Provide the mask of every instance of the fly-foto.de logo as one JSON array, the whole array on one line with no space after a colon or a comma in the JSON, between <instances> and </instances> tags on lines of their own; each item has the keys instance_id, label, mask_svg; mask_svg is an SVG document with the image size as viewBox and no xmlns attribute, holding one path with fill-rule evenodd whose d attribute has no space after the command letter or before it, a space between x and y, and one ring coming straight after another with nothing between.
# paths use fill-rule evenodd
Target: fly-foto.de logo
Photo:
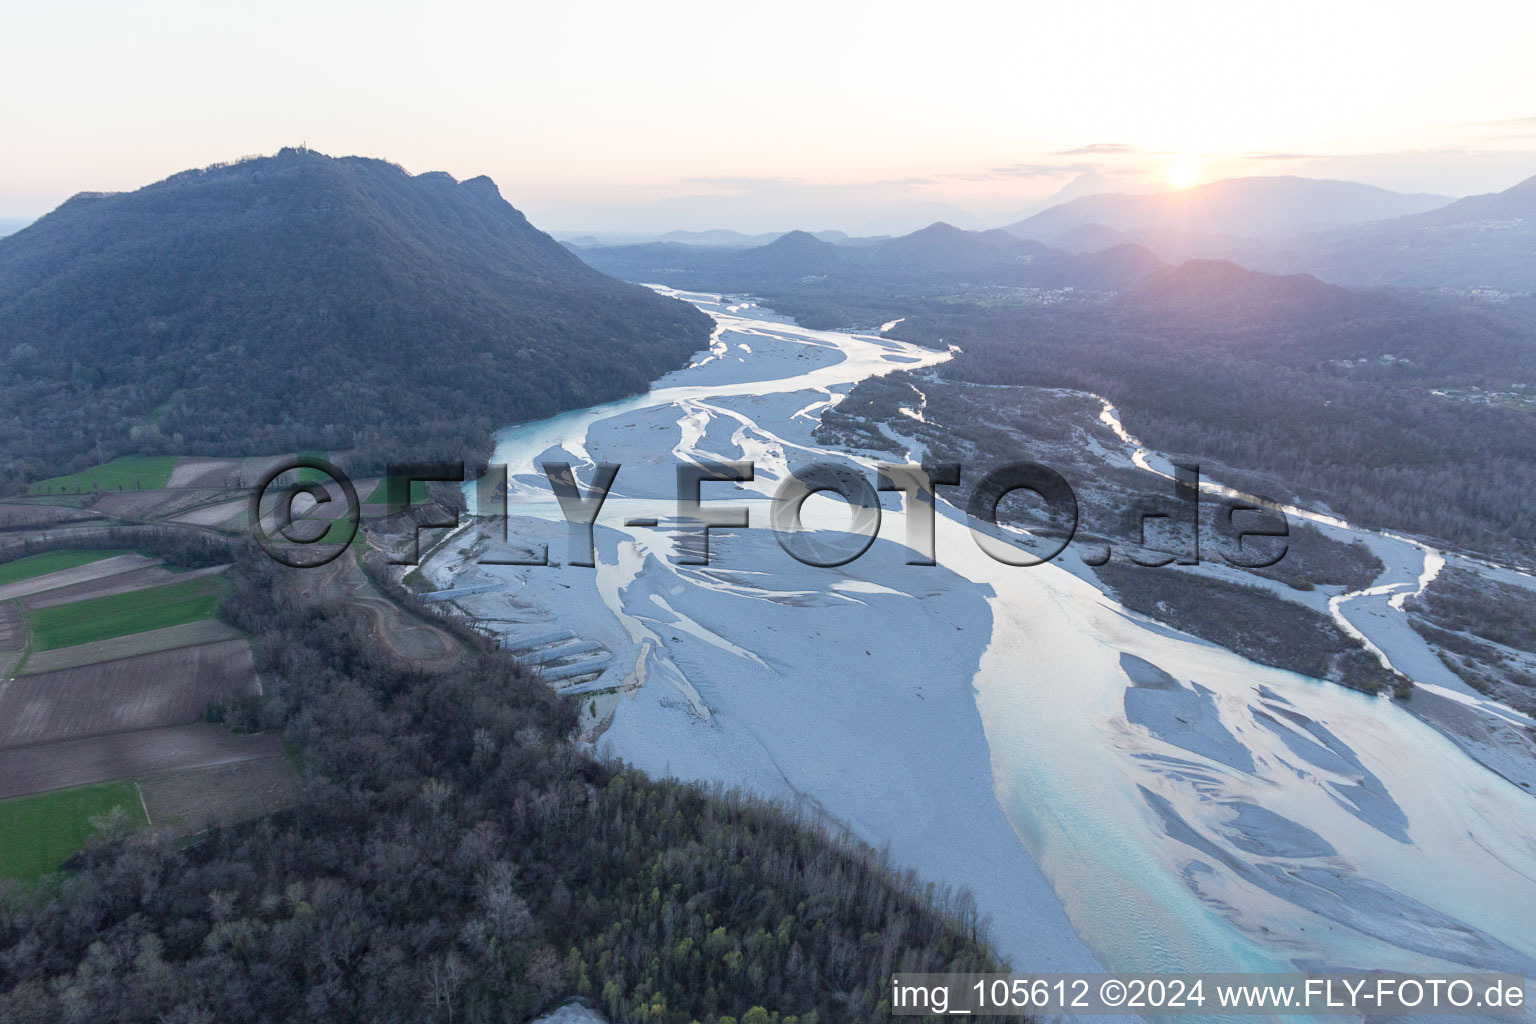
<instances>
[{"instance_id":1,"label":"fly-foto.de logo","mask_svg":"<svg viewBox=\"0 0 1536 1024\"><path fill-rule=\"evenodd\" d=\"M938 565L935 524L939 496L963 513L977 547L1000 563L1024 568L1053 561L1078 540L1078 556L1087 565L1104 565L1114 554L1112 543L1098 538L1080 540L1081 510L1074 488L1058 471L1031 460L993 467L969 485L961 463L875 463L872 474L841 463L815 462L786 474L768 501L767 523L783 550L801 564L827 569L849 564L867 552L882 531L882 493L890 494L904 515L907 565ZM1202 502L1199 466L1177 465L1168 493L1154 496L1153 507L1133 510L1129 562L1146 567L1200 564L1206 507L1214 504L1224 562L1256 570L1277 564L1288 550L1289 525L1284 511L1273 504L1229 496ZM275 466L252 490L248 508L253 536L274 559L297 568L327 564L351 543L361 527L362 502L350 477L328 460L301 455ZM757 478L752 461L702 461L677 464L674 515L633 516L619 520L625 528L667 529L673 533L673 560L680 565L710 565L710 537L715 531L752 529L752 509L738 496L709 497L705 485L750 484ZM596 564L594 530L623 469L619 463L597 462L584 484L568 462L548 461L538 465L571 532L566 565L592 567ZM418 485L466 482L464 462L390 464L378 489L388 514L413 513L410 552L390 559L395 564L418 564L421 530L459 527L460 513L427 500ZM506 465L492 465L474 481L478 518L499 521L505 537L518 510L512 505ZM816 494L836 495L849 505L850 521L839 530L809 530L801 517L806 501ZM1027 522L1009 522L1003 512L1006 498L1025 495L1030 505ZM526 559L481 560L489 564L550 565L545 550ZM1149 527L1178 539L1177 545L1148 544Z\"/></svg>"}]
</instances>

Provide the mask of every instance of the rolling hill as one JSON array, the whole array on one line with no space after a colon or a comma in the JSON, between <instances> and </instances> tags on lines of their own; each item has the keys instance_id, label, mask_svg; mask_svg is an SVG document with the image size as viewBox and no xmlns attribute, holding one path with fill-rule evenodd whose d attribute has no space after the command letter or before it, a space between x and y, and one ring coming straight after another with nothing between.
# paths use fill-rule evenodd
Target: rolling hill
<instances>
[{"instance_id":1,"label":"rolling hill","mask_svg":"<svg viewBox=\"0 0 1536 1024\"><path fill-rule=\"evenodd\" d=\"M236 454L303 449L352 450L362 462L484 457L492 429L635 392L706 345L712 321L690 306L599 274L532 225L483 177L460 182L441 172L413 176L384 161L287 149L275 156L185 172L131 193L81 195L0 243L0 396L13 414L0 429L0 486L8 487L125 453Z\"/></svg>"},{"instance_id":2,"label":"rolling hill","mask_svg":"<svg viewBox=\"0 0 1536 1024\"><path fill-rule=\"evenodd\" d=\"M1279 327L1315 327L1368 317L1402 313L1402 304L1393 299L1349 290L1304 274L1278 276L1252 271L1225 260L1192 260L1149 276L1120 300L1121 307L1147 317L1162 315L1186 320L1235 321L1273 330Z\"/></svg>"}]
</instances>

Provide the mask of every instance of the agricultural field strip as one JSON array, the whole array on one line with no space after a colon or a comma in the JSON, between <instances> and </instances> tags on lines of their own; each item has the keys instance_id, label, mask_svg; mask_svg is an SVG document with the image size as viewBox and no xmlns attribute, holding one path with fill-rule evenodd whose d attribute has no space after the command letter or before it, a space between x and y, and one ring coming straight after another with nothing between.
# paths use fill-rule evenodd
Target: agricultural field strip
<instances>
[{"instance_id":1,"label":"agricultural field strip","mask_svg":"<svg viewBox=\"0 0 1536 1024\"><path fill-rule=\"evenodd\" d=\"M83 549L64 549L44 552L17 558L0 564L0 586L35 578L54 572L75 568L122 553L122 551Z\"/></svg>"},{"instance_id":2,"label":"agricultural field strip","mask_svg":"<svg viewBox=\"0 0 1536 1024\"><path fill-rule=\"evenodd\" d=\"M226 825L293 806L302 799L302 784L292 763L286 756L274 756L158 774L139 780L139 790L151 824L157 828L168 828L190 831L210 820Z\"/></svg>"},{"instance_id":3,"label":"agricultural field strip","mask_svg":"<svg viewBox=\"0 0 1536 1024\"><path fill-rule=\"evenodd\" d=\"M166 489L189 488L231 488L239 485L242 475L242 459L199 458L188 457L181 459L171 473L166 484Z\"/></svg>"},{"instance_id":4,"label":"agricultural field strip","mask_svg":"<svg viewBox=\"0 0 1536 1024\"><path fill-rule=\"evenodd\" d=\"M104 464L75 473L36 482L26 491L30 495L46 495L50 493L79 493L124 490L155 490L164 486L178 460L178 456L123 456Z\"/></svg>"},{"instance_id":5,"label":"agricultural field strip","mask_svg":"<svg viewBox=\"0 0 1536 1024\"><path fill-rule=\"evenodd\" d=\"M0 528L9 529L33 527L34 528L90 520L100 518L100 514L83 508L48 504L0 503Z\"/></svg>"},{"instance_id":6,"label":"agricultural field strip","mask_svg":"<svg viewBox=\"0 0 1536 1024\"><path fill-rule=\"evenodd\" d=\"M135 520L164 518L214 502L227 500L232 492L224 489L200 489L115 492L104 495L90 507L93 511L111 516Z\"/></svg>"},{"instance_id":7,"label":"agricultural field strip","mask_svg":"<svg viewBox=\"0 0 1536 1024\"><path fill-rule=\"evenodd\" d=\"M238 735L212 724L198 723L0 750L0 800L112 780L142 778L166 772L241 762L262 758L286 756L279 738L275 734Z\"/></svg>"},{"instance_id":8,"label":"agricultural field strip","mask_svg":"<svg viewBox=\"0 0 1536 1024\"><path fill-rule=\"evenodd\" d=\"M173 515L167 521L175 523L207 527L217 527L229 524L238 519L243 521L248 509L248 500L244 498L235 500L225 501L203 506Z\"/></svg>"},{"instance_id":9,"label":"agricultural field strip","mask_svg":"<svg viewBox=\"0 0 1536 1024\"><path fill-rule=\"evenodd\" d=\"M70 603L91 597L125 592L174 580L176 575L159 564L147 567L49 590L18 599L20 606L29 610Z\"/></svg>"},{"instance_id":10,"label":"agricultural field strip","mask_svg":"<svg viewBox=\"0 0 1536 1024\"><path fill-rule=\"evenodd\" d=\"M249 645L241 638L142 655L82 667L20 677L0 691L0 749L198 722L211 702L252 698L261 693Z\"/></svg>"},{"instance_id":11,"label":"agricultural field strip","mask_svg":"<svg viewBox=\"0 0 1536 1024\"><path fill-rule=\"evenodd\" d=\"M148 558L133 552L96 561L87 564L0 586L0 601L6 601L131 571L137 570L160 564L159 560Z\"/></svg>"},{"instance_id":12,"label":"agricultural field strip","mask_svg":"<svg viewBox=\"0 0 1536 1024\"><path fill-rule=\"evenodd\" d=\"M17 559L25 555L28 545L49 544L60 542L72 545L82 545L88 542L95 542L103 546L113 545L121 549L120 537L114 536L116 525L108 516L97 516L90 521L65 525L51 524L47 527L23 531L0 531L0 559Z\"/></svg>"},{"instance_id":13,"label":"agricultural field strip","mask_svg":"<svg viewBox=\"0 0 1536 1024\"><path fill-rule=\"evenodd\" d=\"M24 667L26 674L38 674L116 660L133 656L232 639L241 638L239 632L218 620L204 620L48 651L32 653Z\"/></svg>"},{"instance_id":14,"label":"agricultural field strip","mask_svg":"<svg viewBox=\"0 0 1536 1024\"><path fill-rule=\"evenodd\" d=\"M52 607L100 597L113 596L163 584L184 582L225 572L230 566L221 565L179 573L175 573L158 566L92 581L35 595L22 601L23 606L30 610Z\"/></svg>"},{"instance_id":15,"label":"agricultural field strip","mask_svg":"<svg viewBox=\"0 0 1536 1024\"><path fill-rule=\"evenodd\" d=\"M191 579L175 579L129 592L75 601L71 603L27 612L30 648L35 651L54 650L214 618L220 589L217 581L206 577Z\"/></svg>"}]
</instances>

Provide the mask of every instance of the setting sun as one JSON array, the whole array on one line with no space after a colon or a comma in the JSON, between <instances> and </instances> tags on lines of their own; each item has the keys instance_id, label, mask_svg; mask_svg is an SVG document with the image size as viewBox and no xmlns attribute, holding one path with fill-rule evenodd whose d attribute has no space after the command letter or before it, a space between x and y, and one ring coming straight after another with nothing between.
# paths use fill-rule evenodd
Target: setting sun
<instances>
[{"instance_id":1,"label":"setting sun","mask_svg":"<svg viewBox=\"0 0 1536 1024\"><path fill-rule=\"evenodd\" d=\"M1201 162L1196 158L1188 156L1174 158L1164 169L1164 178L1173 188L1186 189L1200 184L1203 179Z\"/></svg>"}]
</instances>

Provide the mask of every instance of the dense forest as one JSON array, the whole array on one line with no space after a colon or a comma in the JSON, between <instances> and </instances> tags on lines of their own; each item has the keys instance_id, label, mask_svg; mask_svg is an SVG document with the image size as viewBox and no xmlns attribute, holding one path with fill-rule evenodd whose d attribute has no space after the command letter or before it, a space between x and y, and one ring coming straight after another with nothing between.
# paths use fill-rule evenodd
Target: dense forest
<instances>
[{"instance_id":1,"label":"dense forest","mask_svg":"<svg viewBox=\"0 0 1536 1024\"><path fill-rule=\"evenodd\" d=\"M1273 497L1320 503L1363 525L1412 531L1462 546L1525 560L1536 558L1536 510L1528 500L1536 488L1536 416L1518 397L1500 391L1527 375L1536 356L1536 329L1522 338L1499 322L1447 314L1438 323L1408 305L1396 323L1372 318L1295 327L1270 307L1234 328L1230 308L1206 306L1153 315L1129 302L1063 310L1017 310L929 303L913 309L896 335L959 344L964 354L940 369L942 375L975 382L1074 388L1112 398L1127 430L1154 448L1211 466L1209 473ZM1212 310L1226 325L1206 317Z\"/></svg>"},{"instance_id":2,"label":"dense forest","mask_svg":"<svg viewBox=\"0 0 1536 1024\"><path fill-rule=\"evenodd\" d=\"M575 710L503 655L473 650L460 670L427 677L385 661L343 604L305 607L290 596L293 571L248 554L237 563L223 615L254 637L268 693L259 703L220 711L233 727L281 730L303 766L309 803L299 809L242 826L207 830L190 845L167 845L140 833L96 844L44 888L0 890L0 1019L10 1022L325 1022L524 1021L572 994L588 998L614 1021L802 1024L882 1020L892 970L999 970L970 897L931 889L848 837L832 835L796 809L647 776L589 755L570 740Z\"/></svg>"},{"instance_id":3,"label":"dense forest","mask_svg":"<svg viewBox=\"0 0 1536 1024\"><path fill-rule=\"evenodd\" d=\"M129 453L245 456L299 450L354 450L359 468L420 459L476 460L487 455L494 428L635 393L706 345L711 321L688 305L598 274L525 220L485 177L459 182L442 173L411 176L390 163L289 149L271 157L189 171L129 194L79 195L33 225L0 241L0 401L9 412L0 425L0 491Z\"/></svg>"}]
</instances>

